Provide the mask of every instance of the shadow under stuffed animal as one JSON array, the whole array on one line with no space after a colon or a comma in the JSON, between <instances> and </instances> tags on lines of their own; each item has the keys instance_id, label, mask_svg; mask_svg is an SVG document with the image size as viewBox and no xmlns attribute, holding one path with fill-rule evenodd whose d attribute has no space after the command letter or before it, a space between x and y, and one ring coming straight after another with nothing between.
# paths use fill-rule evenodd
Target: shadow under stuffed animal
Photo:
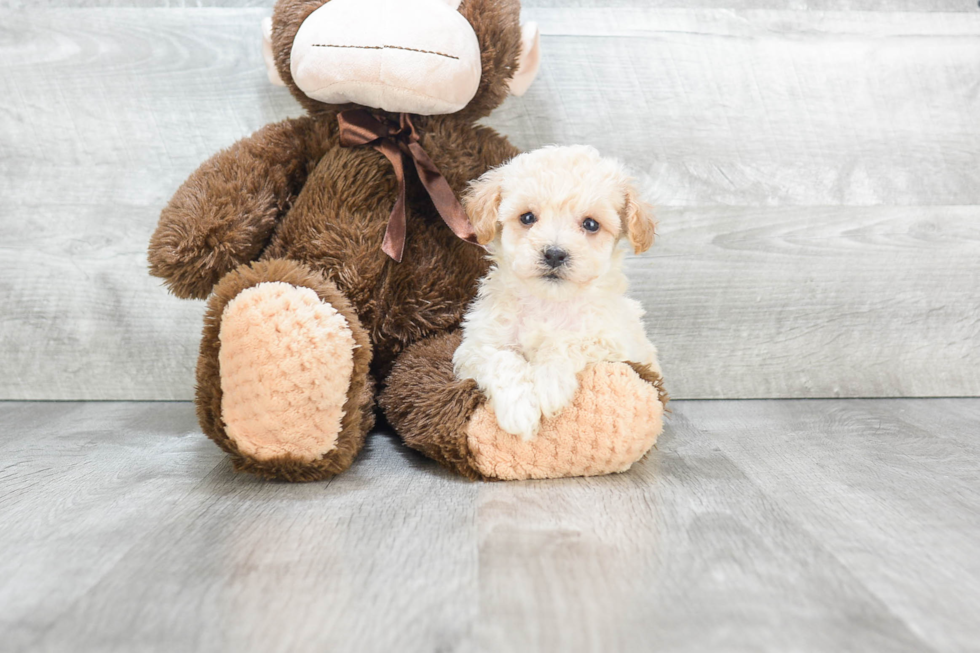
<instances>
[{"instance_id":1,"label":"shadow under stuffed animal","mask_svg":"<svg viewBox=\"0 0 980 653\"><path fill-rule=\"evenodd\" d=\"M287 86L309 115L269 125L207 160L180 188L163 211L149 248L150 273L164 279L172 293L183 298L209 298L196 374L196 408L203 432L231 456L235 469L286 481L316 481L343 472L352 464L374 422L375 399L405 443L468 478L491 480L593 475L625 470L648 451L661 431L665 396L657 374L630 363L603 363L585 371L573 404L543 424L537 439L528 442L501 430L473 381L459 381L453 374L452 355L459 342L458 324L489 264L456 197L468 183L517 154L517 150L494 130L477 124L511 93L522 94L536 75L540 54L536 26L521 26L519 0L279 0L265 29L270 77Z\"/></svg>"}]
</instances>

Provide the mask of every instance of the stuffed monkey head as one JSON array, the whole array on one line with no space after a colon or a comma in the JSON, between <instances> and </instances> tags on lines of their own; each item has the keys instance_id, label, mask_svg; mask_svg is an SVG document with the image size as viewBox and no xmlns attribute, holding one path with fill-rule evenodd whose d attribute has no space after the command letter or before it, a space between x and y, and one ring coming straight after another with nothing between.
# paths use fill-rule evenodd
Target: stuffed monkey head
<instances>
[{"instance_id":1,"label":"stuffed monkey head","mask_svg":"<svg viewBox=\"0 0 980 653\"><path fill-rule=\"evenodd\" d=\"M472 121L487 115L510 94L522 95L536 75L540 57L538 28L532 22L522 27L519 22L520 0L278 0L272 18L263 23L266 61L272 81L286 85L311 115L333 109L363 106L390 112L424 115L453 114Z\"/></svg>"}]
</instances>

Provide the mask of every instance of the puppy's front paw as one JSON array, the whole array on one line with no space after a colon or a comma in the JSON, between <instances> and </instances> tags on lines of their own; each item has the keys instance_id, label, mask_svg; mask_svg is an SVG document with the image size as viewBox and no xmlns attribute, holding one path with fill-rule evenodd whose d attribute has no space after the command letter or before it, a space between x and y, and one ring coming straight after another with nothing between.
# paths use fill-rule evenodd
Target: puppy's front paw
<instances>
[{"instance_id":1,"label":"puppy's front paw","mask_svg":"<svg viewBox=\"0 0 980 653\"><path fill-rule=\"evenodd\" d=\"M579 385L576 375L569 370L550 367L544 367L537 370L535 374L535 391L541 411L545 418L550 418L558 414L571 403L578 389Z\"/></svg>"},{"instance_id":2,"label":"puppy's front paw","mask_svg":"<svg viewBox=\"0 0 980 653\"><path fill-rule=\"evenodd\" d=\"M499 427L510 434L519 436L525 441L534 439L540 426L541 412L536 399L528 386L524 394L512 393L506 393L502 396L496 394L491 402Z\"/></svg>"}]
</instances>

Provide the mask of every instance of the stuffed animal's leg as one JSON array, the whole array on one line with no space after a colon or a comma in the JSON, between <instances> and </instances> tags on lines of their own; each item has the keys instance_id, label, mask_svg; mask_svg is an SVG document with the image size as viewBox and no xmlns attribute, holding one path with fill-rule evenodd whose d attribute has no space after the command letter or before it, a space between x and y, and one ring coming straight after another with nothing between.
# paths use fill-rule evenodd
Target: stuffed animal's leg
<instances>
[{"instance_id":1,"label":"stuffed animal's leg","mask_svg":"<svg viewBox=\"0 0 980 653\"><path fill-rule=\"evenodd\" d=\"M453 370L453 355L461 340L459 331L416 342L399 355L378 402L405 443L453 470L470 478L503 480L597 475L626 470L652 447L662 429L666 395L659 375L647 366L630 363L600 363L579 373L578 389L570 405L553 417L543 420L537 437L529 442L501 430L493 410L479 390L475 380L457 378Z\"/></svg>"},{"instance_id":2,"label":"stuffed animal's leg","mask_svg":"<svg viewBox=\"0 0 980 653\"><path fill-rule=\"evenodd\" d=\"M197 405L200 422L205 433L231 455L236 469L268 477L298 482L323 479L345 470L352 463L373 423L373 387L368 375L371 356L370 342L351 305L333 283L299 263L288 260L268 260L237 268L218 283L209 303L197 372Z\"/></svg>"}]
</instances>

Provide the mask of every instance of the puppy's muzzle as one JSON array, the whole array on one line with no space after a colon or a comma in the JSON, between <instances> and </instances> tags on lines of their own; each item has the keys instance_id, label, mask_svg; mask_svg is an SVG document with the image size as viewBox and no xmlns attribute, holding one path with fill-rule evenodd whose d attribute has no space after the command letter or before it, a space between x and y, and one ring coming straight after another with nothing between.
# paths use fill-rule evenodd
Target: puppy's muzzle
<instances>
[{"instance_id":1,"label":"puppy's muzzle","mask_svg":"<svg viewBox=\"0 0 980 653\"><path fill-rule=\"evenodd\" d=\"M567 264L570 258L568 252L561 248L553 246L548 246L542 253L542 259L545 266L553 270L557 269Z\"/></svg>"}]
</instances>

